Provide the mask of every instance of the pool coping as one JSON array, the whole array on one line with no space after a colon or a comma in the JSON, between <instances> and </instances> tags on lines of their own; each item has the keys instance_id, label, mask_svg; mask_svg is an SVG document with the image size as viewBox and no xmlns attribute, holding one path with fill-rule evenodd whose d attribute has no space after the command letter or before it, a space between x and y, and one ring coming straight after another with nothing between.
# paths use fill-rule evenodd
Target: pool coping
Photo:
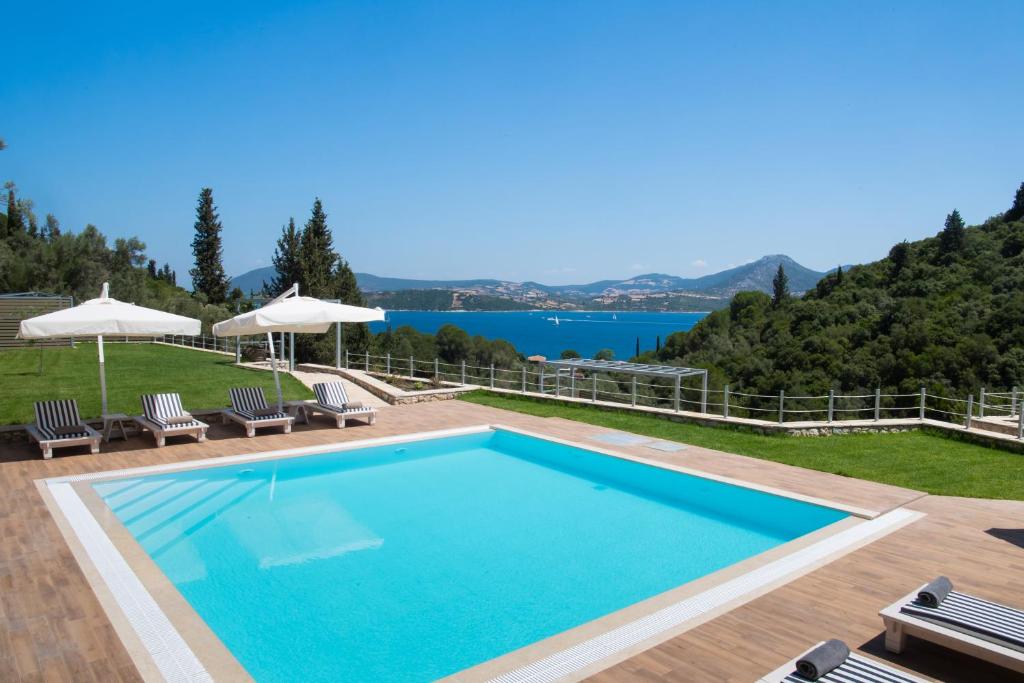
<instances>
[{"instance_id":1,"label":"pool coping","mask_svg":"<svg viewBox=\"0 0 1024 683\"><path fill-rule=\"evenodd\" d=\"M597 671L748 601L922 516L902 508L882 513L676 465L501 424L486 424L319 445L47 478L35 482L57 525L144 680L200 681L253 680L244 668L157 566L89 484L93 482L351 450L501 430L550 441L604 455L835 509L851 516L661 594L449 676L446 681L494 680L503 683L571 679ZM759 581L739 581L760 571ZM835 537L849 540L845 543L830 542Z\"/></svg>"}]
</instances>

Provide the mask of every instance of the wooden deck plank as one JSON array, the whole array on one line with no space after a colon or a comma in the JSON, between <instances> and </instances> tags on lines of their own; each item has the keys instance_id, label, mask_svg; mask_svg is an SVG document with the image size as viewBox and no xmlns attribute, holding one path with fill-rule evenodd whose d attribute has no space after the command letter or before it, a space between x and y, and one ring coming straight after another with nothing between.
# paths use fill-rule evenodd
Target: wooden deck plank
<instances>
[{"instance_id":1,"label":"wooden deck plank","mask_svg":"<svg viewBox=\"0 0 1024 683\"><path fill-rule=\"evenodd\" d=\"M904 489L851 479L691 446L673 455L635 446L609 448L675 465L883 512L901 505L928 513L925 518L723 615L592 676L593 681L752 681L822 638L840 637L865 654L881 657L920 674L952 681L1011 680L1007 672L914 640L903 655L889 656L883 651L878 610L937 573L948 574L961 590L1024 607L1019 578L1024 574L1024 503L935 497ZM499 423L602 447L587 438L607 430L566 420L537 418L458 401L383 408L376 426L334 429L327 420L314 419L312 426L297 425L291 436L267 431L250 440L234 425L214 425L205 444L181 437L156 450L149 434L103 445L103 453L89 456L87 448L59 452L51 461L40 460L38 449L22 443L0 447L0 576L0 680L136 681L140 679L34 486L34 480L47 477L347 441L487 423Z\"/></svg>"}]
</instances>

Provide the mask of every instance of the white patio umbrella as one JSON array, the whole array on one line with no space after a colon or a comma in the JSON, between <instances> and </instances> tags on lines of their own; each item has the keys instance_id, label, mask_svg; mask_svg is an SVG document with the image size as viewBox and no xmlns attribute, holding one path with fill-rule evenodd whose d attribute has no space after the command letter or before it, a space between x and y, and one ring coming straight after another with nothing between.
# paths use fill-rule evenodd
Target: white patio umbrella
<instances>
[{"instance_id":1,"label":"white patio umbrella","mask_svg":"<svg viewBox=\"0 0 1024 683\"><path fill-rule=\"evenodd\" d=\"M149 337L163 335L198 335L202 326L199 320L119 301L109 297L109 284L104 282L100 297L86 301L79 305L21 321L17 337L24 339L37 339L77 337L97 337L98 349L102 413L107 414L107 396L105 376L104 336Z\"/></svg>"},{"instance_id":2,"label":"white patio umbrella","mask_svg":"<svg viewBox=\"0 0 1024 683\"><path fill-rule=\"evenodd\" d=\"M223 337L267 334L270 347L271 361L277 393L278 410L283 409L283 397L274 353L273 332L304 333L325 333L334 323L361 323L385 320L385 312L379 308L367 308L329 302L311 297L300 296L297 283L283 294L261 307L215 324L213 328L214 335Z\"/></svg>"}]
</instances>

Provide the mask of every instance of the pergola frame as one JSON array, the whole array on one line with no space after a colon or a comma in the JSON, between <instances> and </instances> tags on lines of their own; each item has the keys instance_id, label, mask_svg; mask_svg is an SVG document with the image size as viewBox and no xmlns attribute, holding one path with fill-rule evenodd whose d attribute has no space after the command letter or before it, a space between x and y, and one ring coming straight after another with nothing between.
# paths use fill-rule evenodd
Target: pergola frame
<instances>
[{"instance_id":1,"label":"pergola frame","mask_svg":"<svg viewBox=\"0 0 1024 683\"><path fill-rule=\"evenodd\" d=\"M576 369L593 373L618 373L630 375L634 377L639 376L670 378L674 379L674 410L679 413L681 398L681 382L683 378L700 376L702 381L700 413L706 413L708 388L708 371L704 369L675 366L657 365L618 361L575 358L571 359L545 360L541 363L540 374L540 389L543 394L545 368L550 366L557 372L565 370L575 373Z\"/></svg>"}]
</instances>

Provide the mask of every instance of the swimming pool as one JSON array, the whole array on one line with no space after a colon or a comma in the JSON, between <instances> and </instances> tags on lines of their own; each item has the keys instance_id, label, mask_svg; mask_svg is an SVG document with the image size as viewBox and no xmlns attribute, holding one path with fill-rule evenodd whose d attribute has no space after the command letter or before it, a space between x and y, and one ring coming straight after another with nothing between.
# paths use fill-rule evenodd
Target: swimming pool
<instances>
[{"instance_id":1,"label":"swimming pool","mask_svg":"<svg viewBox=\"0 0 1024 683\"><path fill-rule=\"evenodd\" d=\"M845 512L504 430L490 431L291 458L266 460L94 482L92 488L236 659L259 681L314 680L432 680L484 662L686 583L843 519Z\"/></svg>"}]
</instances>

